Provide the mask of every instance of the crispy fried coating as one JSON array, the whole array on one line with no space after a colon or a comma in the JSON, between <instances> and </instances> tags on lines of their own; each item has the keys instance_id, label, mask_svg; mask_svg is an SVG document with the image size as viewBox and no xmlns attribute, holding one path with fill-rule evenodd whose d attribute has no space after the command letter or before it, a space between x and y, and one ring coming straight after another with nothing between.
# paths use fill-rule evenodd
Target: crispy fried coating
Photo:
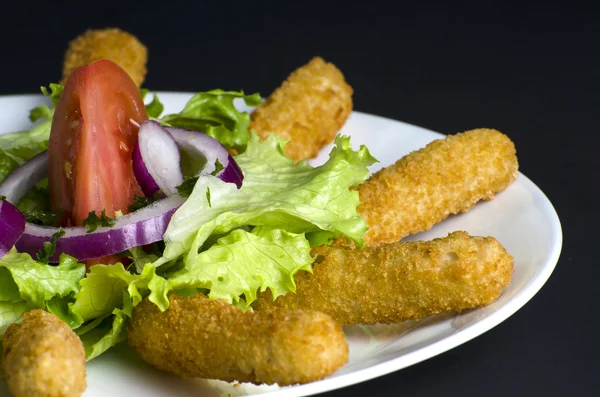
<instances>
[{"instance_id":1,"label":"crispy fried coating","mask_svg":"<svg viewBox=\"0 0 600 397\"><path fill-rule=\"evenodd\" d=\"M442 313L456 313L491 303L499 296L502 290L511 280L513 268L513 258L493 237L473 237L459 230L445 237L427 241L399 242L361 249L348 247L322 246L313 248L315 263L312 276L309 272L299 272L296 276L297 291L280 297L273 301L270 291L262 293L253 306L258 311L272 308L315 310L328 314L342 325L387 323L397 323L407 320L415 320Z\"/></svg>"},{"instance_id":2,"label":"crispy fried coating","mask_svg":"<svg viewBox=\"0 0 600 397\"><path fill-rule=\"evenodd\" d=\"M136 307L129 328L129 344L144 360L159 369L184 377L195 377L232 381L286 385L312 382L332 374L348 360L348 346L340 326L328 316L322 313L298 310L285 311L276 309L262 312L243 311L222 300L210 300L203 294L186 297L170 294L170 308L163 313L151 301L145 300Z\"/></svg>"},{"instance_id":3,"label":"crispy fried coating","mask_svg":"<svg viewBox=\"0 0 600 397\"><path fill-rule=\"evenodd\" d=\"M11 324L8 328L4 337L3 345L3 365L9 390L15 397L69 397L82 395L86 388L86 371L85 367L86 359L82 342L69 326L55 315L39 309L35 309L23 314L23 322Z\"/></svg>"},{"instance_id":4,"label":"crispy fried coating","mask_svg":"<svg viewBox=\"0 0 600 397\"><path fill-rule=\"evenodd\" d=\"M272 134L289 141L285 148L286 154L296 161L316 157L322 147L332 142L335 136L347 119L352 110L352 87L347 84L343 75L332 63L328 63L319 57L315 57L307 64L295 70L279 88L259 107L252 112L250 129L255 129L263 140Z\"/></svg>"},{"instance_id":5,"label":"crispy fried coating","mask_svg":"<svg viewBox=\"0 0 600 397\"><path fill-rule=\"evenodd\" d=\"M61 84L64 84L71 73L78 67L87 65L98 59L105 58L111 60L116 63L124 69L138 86L141 86L147 73L146 65L148 56L147 48L133 35L117 28L108 28L95 30L89 29L79 36L70 42L64 57L63 72Z\"/></svg>"},{"instance_id":6,"label":"crispy fried coating","mask_svg":"<svg viewBox=\"0 0 600 397\"><path fill-rule=\"evenodd\" d=\"M450 215L467 211L479 201L493 199L495 194L503 190L516 179L518 172L518 163L514 144L507 136L496 130L490 129L477 129L445 137L430 143L425 147L409 154L390 166L383 168L358 187L361 203L357 209L359 214L363 216L370 228L364 236L365 246L396 242L408 235L427 230ZM337 244L344 245L344 240L338 239Z\"/></svg>"}]
</instances>

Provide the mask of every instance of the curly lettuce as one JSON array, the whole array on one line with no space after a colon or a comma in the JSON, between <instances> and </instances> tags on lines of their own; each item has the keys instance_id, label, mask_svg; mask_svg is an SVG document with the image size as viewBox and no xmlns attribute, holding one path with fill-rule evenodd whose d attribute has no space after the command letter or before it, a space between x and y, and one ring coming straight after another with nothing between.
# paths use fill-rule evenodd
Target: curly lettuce
<instances>
[{"instance_id":1,"label":"curly lettuce","mask_svg":"<svg viewBox=\"0 0 600 397\"><path fill-rule=\"evenodd\" d=\"M244 151L249 140L248 128L250 121L250 115L246 112L239 112L234 105L234 99L240 98L249 106L257 106L261 104L262 100L259 94L245 95L243 91L226 91L219 89L197 93L187 103L182 111L176 114L165 115L159 121L170 126L200 131L216 139L225 146L235 148L239 153Z\"/></svg>"}]
</instances>

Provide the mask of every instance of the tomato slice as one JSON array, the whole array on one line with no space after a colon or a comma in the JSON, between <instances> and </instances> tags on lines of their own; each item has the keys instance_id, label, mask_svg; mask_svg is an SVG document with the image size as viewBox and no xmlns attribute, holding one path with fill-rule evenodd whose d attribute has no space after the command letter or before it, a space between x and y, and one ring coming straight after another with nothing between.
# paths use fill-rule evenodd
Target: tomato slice
<instances>
[{"instance_id":1,"label":"tomato slice","mask_svg":"<svg viewBox=\"0 0 600 397\"><path fill-rule=\"evenodd\" d=\"M139 124L148 118L139 89L126 72L112 61L101 59L75 70L68 79L55 110L48 147L49 159L49 185L51 206L53 210L64 210L63 226L81 225L91 211L96 211L99 216L103 209L109 217L114 217L117 210L127 213L127 206L132 203L135 195L141 196L142 192L134 176L132 165L132 152L137 139Z\"/></svg>"}]
</instances>

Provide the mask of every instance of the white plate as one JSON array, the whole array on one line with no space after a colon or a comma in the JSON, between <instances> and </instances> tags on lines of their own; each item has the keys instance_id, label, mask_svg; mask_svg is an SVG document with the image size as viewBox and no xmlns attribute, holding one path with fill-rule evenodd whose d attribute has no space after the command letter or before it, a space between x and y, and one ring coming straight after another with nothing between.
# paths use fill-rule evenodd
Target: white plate
<instances>
[{"instance_id":1,"label":"white plate","mask_svg":"<svg viewBox=\"0 0 600 397\"><path fill-rule=\"evenodd\" d=\"M350 361L334 375L324 380L305 385L285 388L230 384L218 381L184 380L157 371L142 362L125 346L119 346L90 362L87 367L88 388L85 397L100 396L237 396L266 393L269 397L288 397L309 395L347 386L396 371L444 352L474 338L505 320L532 298L547 280L557 263L562 245L562 235L559 219L551 203L540 189L524 175L520 174L515 182L491 201L478 203L469 213L451 217L428 231L411 237L411 239L428 239L443 236L452 231L464 230L474 235L494 236L514 256L515 262L513 279L497 301L486 307L453 316L446 315L392 326L348 327L345 331L350 347ZM404 123L354 111L340 133L350 135L354 147L364 143L380 162L371 167L371 172L393 163L403 155L443 135ZM41 102L39 95L0 97L0 134L27 128L28 110ZM179 111L191 95L183 93L159 93L168 113ZM331 146L327 146L313 163L318 164L325 160ZM4 381L0 385L0 396L8 395Z\"/></svg>"}]
</instances>

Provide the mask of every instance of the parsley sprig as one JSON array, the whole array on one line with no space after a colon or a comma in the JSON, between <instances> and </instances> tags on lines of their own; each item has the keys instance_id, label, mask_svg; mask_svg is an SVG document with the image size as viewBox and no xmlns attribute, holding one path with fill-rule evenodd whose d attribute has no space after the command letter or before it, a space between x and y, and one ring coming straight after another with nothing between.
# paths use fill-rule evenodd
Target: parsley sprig
<instances>
[{"instance_id":1,"label":"parsley sprig","mask_svg":"<svg viewBox=\"0 0 600 397\"><path fill-rule=\"evenodd\" d=\"M128 206L127 208L131 213L137 210L147 206L160 199L163 198L163 193L160 189L159 191L155 193L153 197L142 197L135 195L133 203Z\"/></svg>"},{"instance_id":2,"label":"parsley sprig","mask_svg":"<svg viewBox=\"0 0 600 397\"><path fill-rule=\"evenodd\" d=\"M190 177L185 179L183 183L176 187L179 195L185 198L190 196L195 186L195 185L199 178L198 175L194 177ZM224 169L224 167L217 158L215 164L215 170L210 175L216 176L220 171ZM207 199L210 206L210 193L208 190L207 195Z\"/></svg>"},{"instance_id":3,"label":"parsley sprig","mask_svg":"<svg viewBox=\"0 0 600 397\"><path fill-rule=\"evenodd\" d=\"M43 247L37 254L37 260L42 263L48 264L49 260L53 256L55 252L58 239L64 236L67 233L60 227L59 231L53 234L50 242L44 242Z\"/></svg>"},{"instance_id":4,"label":"parsley sprig","mask_svg":"<svg viewBox=\"0 0 600 397\"><path fill-rule=\"evenodd\" d=\"M99 218L95 211L91 211L86 219L82 222L82 226L87 226L87 233L93 232L99 227L112 227L116 222L116 220L106 215L105 209L103 209Z\"/></svg>"}]
</instances>

